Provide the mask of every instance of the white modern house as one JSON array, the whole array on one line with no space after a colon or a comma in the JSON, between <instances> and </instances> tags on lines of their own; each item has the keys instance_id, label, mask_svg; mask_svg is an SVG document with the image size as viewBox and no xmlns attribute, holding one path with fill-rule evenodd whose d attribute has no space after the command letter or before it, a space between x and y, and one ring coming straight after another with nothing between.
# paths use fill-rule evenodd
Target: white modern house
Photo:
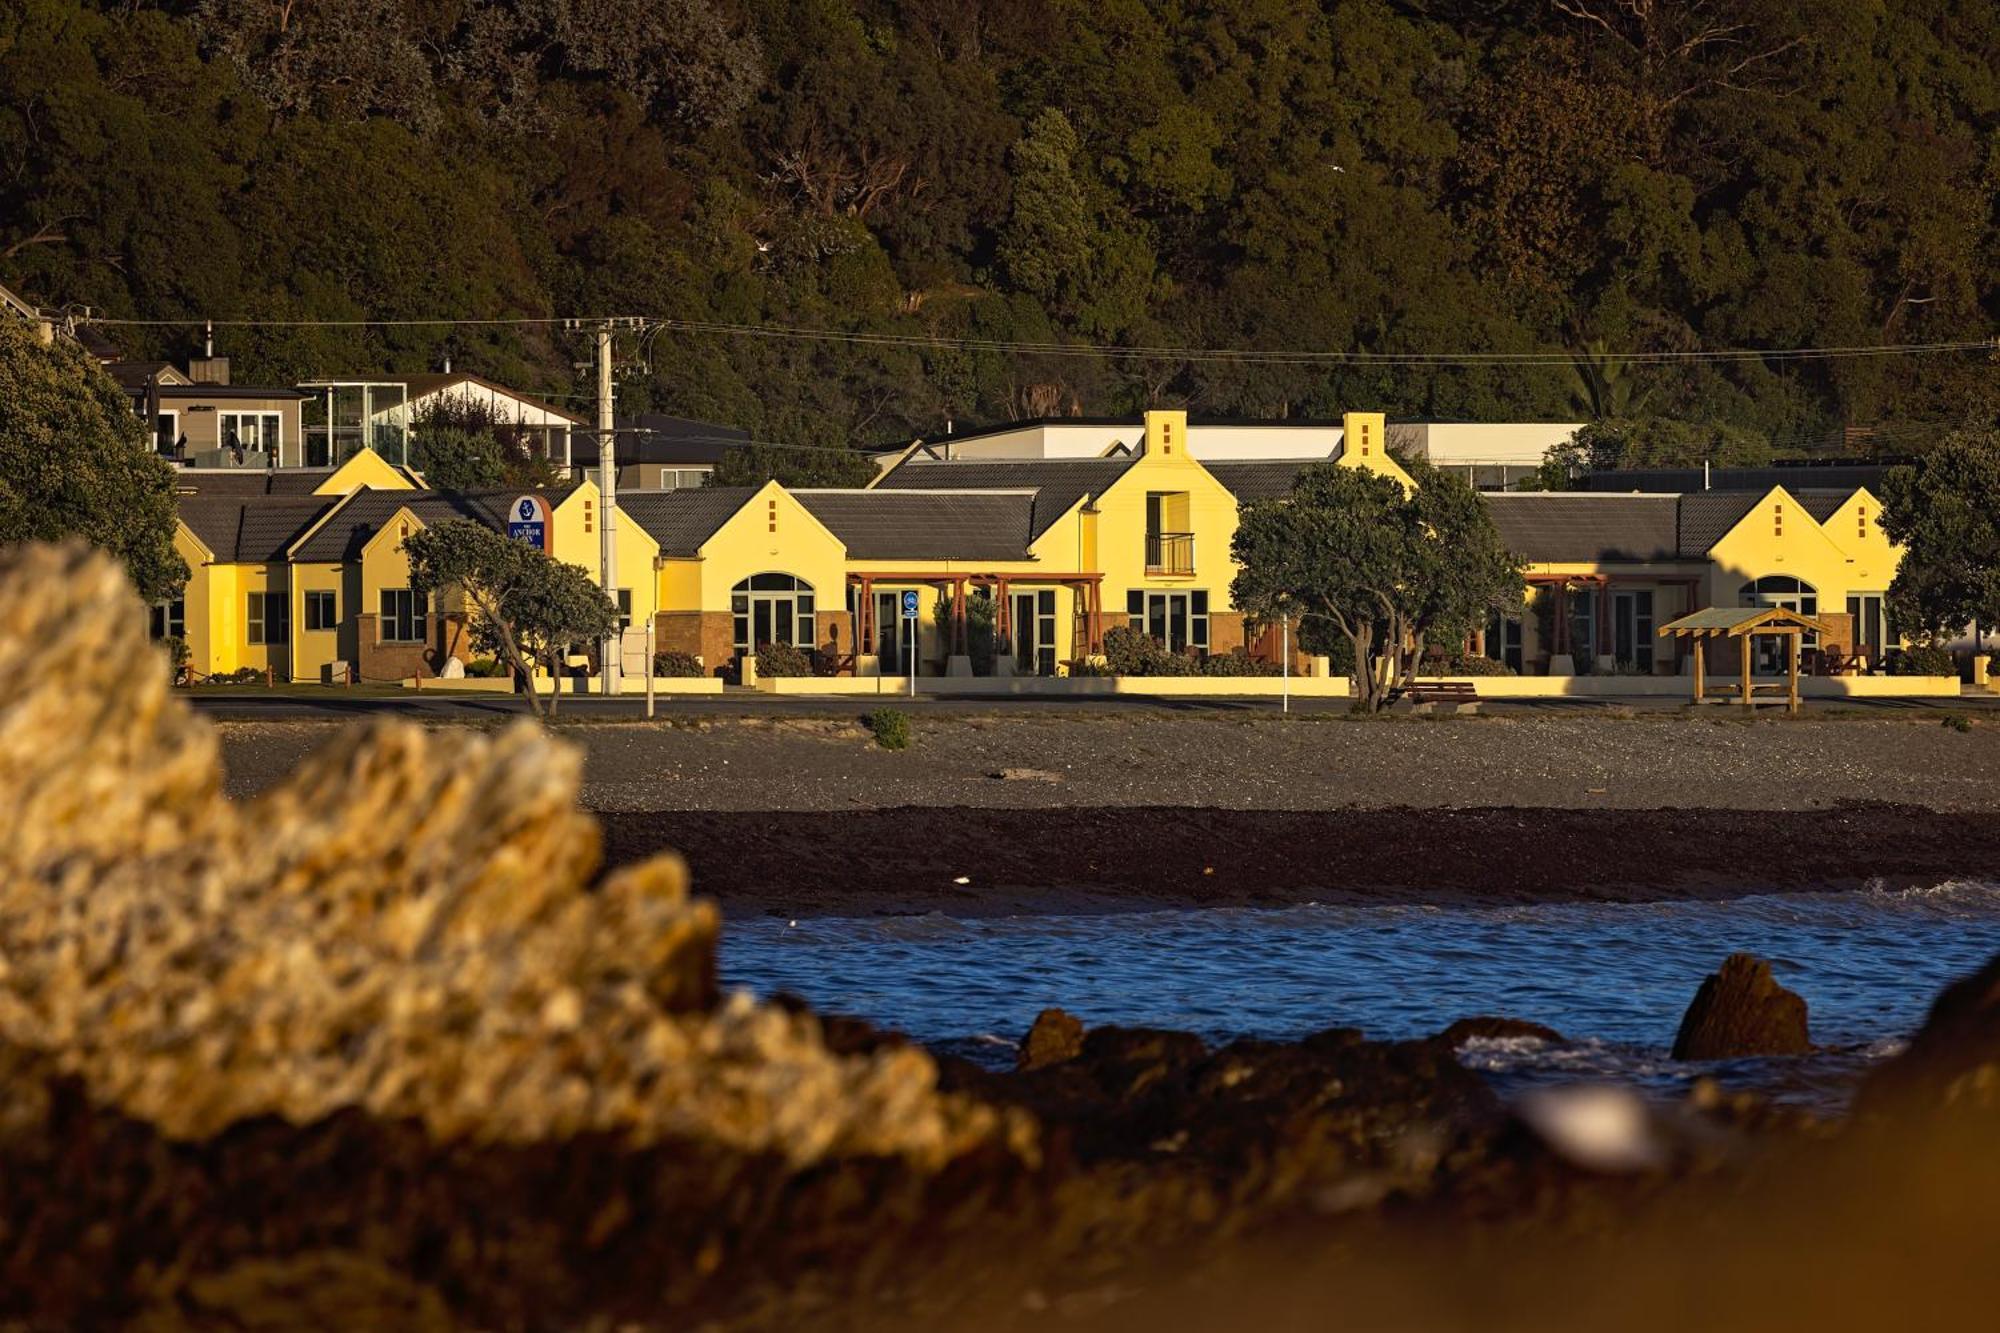
<instances>
[{"instance_id":1,"label":"white modern house","mask_svg":"<svg viewBox=\"0 0 2000 1333\"><path fill-rule=\"evenodd\" d=\"M1390 422L1386 430L1389 447L1405 456L1425 458L1437 466L1462 471L1479 486L1498 490L1536 468L1549 448L1568 439L1580 426L1574 422ZM1069 417L1033 419L923 439L920 446L930 455L947 460L1097 458L1130 452L1144 436L1139 418ZM1187 437L1188 454L1204 462L1327 458L1339 453L1343 430L1339 420L1298 419L1274 421L1227 420L1189 421ZM885 466L905 452L899 450L878 456Z\"/></svg>"}]
</instances>

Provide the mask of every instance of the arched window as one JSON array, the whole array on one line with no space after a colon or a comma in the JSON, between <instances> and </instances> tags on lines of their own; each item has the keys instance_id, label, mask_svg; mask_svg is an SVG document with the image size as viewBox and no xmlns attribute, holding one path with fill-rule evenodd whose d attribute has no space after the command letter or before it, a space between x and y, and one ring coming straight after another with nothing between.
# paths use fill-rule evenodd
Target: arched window
<instances>
[{"instance_id":1,"label":"arched window","mask_svg":"<svg viewBox=\"0 0 2000 1333\"><path fill-rule=\"evenodd\" d=\"M1742 585L1738 603L1745 607L1780 608L1808 616L1817 616L1817 591L1814 586L1790 575L1768 575ZM1782 636L1753 636L1756 669L1763 675L1785 670L1784 660L1788 647ZM1818 634L1808 631L1799 639L1802 648L1818 648Z\"/></svg>"},{"instance_id":2,"label":"arched window","mask_svg":"<svg viewBox=\"0 0 2000 1333\"><path fill-rule=\"evenodd\" d=\"M1746 607L1774 607L1786 609L1810 616L1817 614L1817 591L1815 587L1789 575L1768 575L1743 585L1739 598L1739 604Z\"/></svg>"},{"instance_id":3,"label":"arched window","mask_svg":"<svg viewBox=\"0 0 2000 1333\"><path fill-rule=\"evenodd\" d=\"M739 653L754 653L757 644L772 643L811 648L816 643L815 591L812 585L790 574L768 572L754 575L734 585L731 596L735 647Z\"/></svg>"}]
</instances>

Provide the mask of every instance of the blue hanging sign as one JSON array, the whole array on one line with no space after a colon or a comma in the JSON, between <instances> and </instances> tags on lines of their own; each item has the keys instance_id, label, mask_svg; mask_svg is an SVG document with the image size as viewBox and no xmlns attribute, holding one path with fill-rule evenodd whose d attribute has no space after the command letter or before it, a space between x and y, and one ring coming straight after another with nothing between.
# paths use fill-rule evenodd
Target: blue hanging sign
<instances>
[{"instance_id":1,"label":"blue hanging sign","mask_svg":"<svg viewBox=\"0 0 2000 1333\"><path fill-rule=\"evenodd\" d=\"M511 501L508 508L506 532L510 539L524 542L537 549L548 552L552 526L552 514L547 499L537 494L524 494Z\"/></svg>"}]
</instances>

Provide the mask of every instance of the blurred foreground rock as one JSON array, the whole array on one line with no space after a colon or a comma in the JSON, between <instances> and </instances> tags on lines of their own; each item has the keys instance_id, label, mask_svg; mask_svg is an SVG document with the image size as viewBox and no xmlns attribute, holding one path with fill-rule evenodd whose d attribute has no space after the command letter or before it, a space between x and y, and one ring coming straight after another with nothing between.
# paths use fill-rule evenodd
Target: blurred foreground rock
<instances>
[{"instance_id":1,"label":"blurred foreground rock","mask_svg":"<svg viewBox=\"0 0 2000 1333\"><path fill-rule=\"evenodd\" d=\"M1759 1056L1806 1054L1813 1049L1809 1036L1806 1001L1774 981L1769 962L1741 952L1728 957L1717 972L1704 979L1683 1019L1671 1052L1675 1060L1715 1060Z\"/></svg>"},{"instance_id":2,"label":"blurred foreground rock","mask_svg":"<svg viewBox=\"0 0 2000 1333\"><path fill-rule=\"evenodd\" d=\"M900 1155L933 1167L994 1140L1031 1154L1030 1122L936 1090L932 1059L908 1046L850 1058L828 1052L813 1016L714 996L715 910L691 898L680 859L662 855L603 878L598 827L575 807L579 755L527 722L491 735L382 722L347 732L275 790L245 806L223 800L210 730L173 696L140 607L114 563L80 548L20 547L0 556L0 805L15 815L13 836L0 841L0 1038L80 1077L91 1097L178 1138L202 1138L261 1114L302 1124L349 1108L422 1122L436 1138L521 1142L608 1131L637 1144L681 1137L808 1163L829 1155Z\"/></svg>"}]
</instances>

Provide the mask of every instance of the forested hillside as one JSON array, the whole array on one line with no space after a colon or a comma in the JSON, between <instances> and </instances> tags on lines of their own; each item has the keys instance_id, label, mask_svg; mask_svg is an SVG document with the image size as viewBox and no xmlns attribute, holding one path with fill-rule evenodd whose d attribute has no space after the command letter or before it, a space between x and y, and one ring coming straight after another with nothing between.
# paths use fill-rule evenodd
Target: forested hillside
<instances>
[{"instance_id":1,"label":"forested hillside","mask_svg":"<svg viewBox=\"0 0 2000 1333\"><path fill-rule=\"evenodd\" d=\"M1207 414L1305 417L1361 405L1425 418L1660 417L1719 424L1784 451L1863 425L1900 449L1924 426L2000 411L2000 368L1980 354L1629 366L1609 352L1930 342L1991 336L2000 311L2000 7L1987 0L1031 0L0 0L0 280L46 304L85 303L116 315L358 319L635 313L695 320L1060 344L1386 352L1577 350L1582 367L1340 367L902 348L671 330L633 347L627 404L740 424L767 440L871 443L1006 416L1182 404ZM240 378L280 380L375 367L421 371L440 358L554 394L580 393L582 346L549 327L226 330ZM183 353L189 333L124 331L129 350Z\"/></svg>"}]
</instances>

